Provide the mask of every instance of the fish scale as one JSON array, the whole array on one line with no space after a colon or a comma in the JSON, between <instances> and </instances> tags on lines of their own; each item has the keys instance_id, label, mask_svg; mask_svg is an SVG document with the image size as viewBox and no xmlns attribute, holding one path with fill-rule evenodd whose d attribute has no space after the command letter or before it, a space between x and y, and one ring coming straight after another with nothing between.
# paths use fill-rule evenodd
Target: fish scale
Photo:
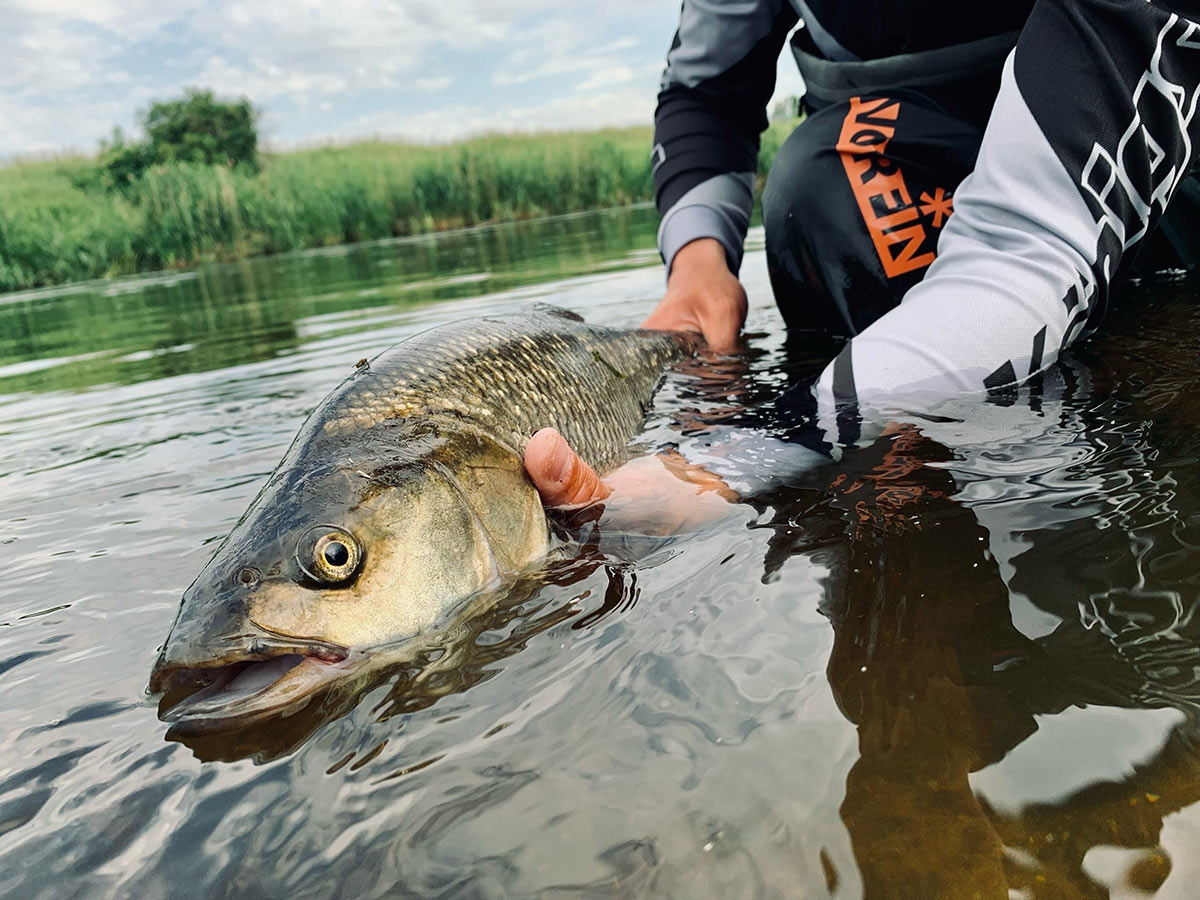
<instances>
[{"instance_id":1,"label":"fish scale","mask_svg":"<svg viewBox=\"0 0 1200 900\"><path fill-rule=\"evenodd\" d=\"M315 424L325 437L346 439L365 432L403 429L417 423L424 429L440 420L468 420L520 451L534 432L550 425L561 431L585 460L601 470L617 464L644 419L645 406L667 364L686 353L687 341L667 332L618 330L589 324L565 311L542 307L516 314L464 320L424 332L380 354L352 376L328 398Z\"/></svg>"}]
</instances>

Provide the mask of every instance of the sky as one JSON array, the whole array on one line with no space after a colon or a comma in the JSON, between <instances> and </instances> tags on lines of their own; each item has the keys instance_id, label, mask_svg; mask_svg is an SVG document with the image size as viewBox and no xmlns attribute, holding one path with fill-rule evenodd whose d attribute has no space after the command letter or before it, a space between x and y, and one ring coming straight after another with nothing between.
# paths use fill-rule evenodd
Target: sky
<instances>
[{"instance_id":1,"label":"sky","mask_svg":"<svg viewBox=\"0 0 1200 900\"><path fill-rule=\"evenodd\" d=\"M262 112L260 131L267 143L281 147L379 137L441 142L481 131L563 129L651 122L658 81L677 20L679 0L602 0L598 2L531 0L139 0L0 0L0 157L92 150L117 126L135 133L138 115L151 101L179 95L186 86L208 87L225 96L246 95ZM798 93L799 81L790 65L782 65L778 94Z\"/></svg>"}]
</instances>

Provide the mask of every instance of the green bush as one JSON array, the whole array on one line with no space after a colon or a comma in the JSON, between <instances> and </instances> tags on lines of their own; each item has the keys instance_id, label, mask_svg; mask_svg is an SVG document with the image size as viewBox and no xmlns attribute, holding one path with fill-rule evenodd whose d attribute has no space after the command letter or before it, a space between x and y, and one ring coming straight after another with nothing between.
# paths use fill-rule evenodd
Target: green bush
<instances>
[{"instance_id":1,"label":"green bush","mask_svg":"<svg viewBox=\"0 0 1200 900\"><path fill-rule=\"evenodd\" d=\"M245 97L235 102L219 102L210 90L188 89L180 100L153 103L146 114L143 122L152 160L156 163L183 162L211 165L219 164L256 166L257 152L256 111Z\"/></svg>"},{"instance_id":2,"label":"green bush","mask_svg":"<svg viewBox=\"0 0 1200 900\"><path fill-rule=\"evenodd\" d=\"M112 141L101 143L101 164L96 171L100 183L109 188L125 188L141 177L154 160L148 142L128 142L118 127L113 133ZM83 182L80 187L87 189L92 185Z\"/></svg>"},{"instance_id":3,"label":"green bush","mask_svg":"<svg viewBox=\"0 0 1200 900\"><path fill-rule=\"evenodd\" d=\"M113 187L128 188L156 164L191 163L211 166L216 165L241 166L257 169L257 113L246 98L226 103L217 100L212 92L193 88L186 91L181 99L153 103L143 116L144 141L129 142L119 129L114 129L112 140L102 144L101 153L102 165L108 184Z\"/></svg>"}]
</instances>

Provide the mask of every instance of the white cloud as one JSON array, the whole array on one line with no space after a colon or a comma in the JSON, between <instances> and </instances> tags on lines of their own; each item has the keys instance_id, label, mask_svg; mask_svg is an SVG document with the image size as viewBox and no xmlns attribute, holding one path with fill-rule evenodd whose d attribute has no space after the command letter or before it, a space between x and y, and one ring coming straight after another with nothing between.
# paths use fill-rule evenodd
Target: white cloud
<instances>
[{"instance_id":1,"label":"white cloud","mask_svg":"<svg viewBox=\"0 0 1200 900\"><path fill-rule=\"evenodd\" d=\"M567 48L584 44L590 37L588 23L593 14L574 8L568 16L554 0L366 0L303 0L299 3L264 3L257 0L214 0L201 12L189 17L189 29L234 59L253 58L258 62L247 72L281 74L299 85L307 80L328 85L335 77L351 88L406 87L400 75L420 71L439 47L462 51L507 46L522 48L535 55L564 53ZM609 22L637 13L634 0L617 0L604 8L603 17ZM629 49L633 42L620 38L604 49L611 53ZM531 17L540 21L531 27L524 24Z\"/></svg>"},{"instance_id":2,"label":"white cloud","mask_svg":"<svg viewBox=\"0 0 1200 900\"><path fill-rule=\"evenodd\" d=\"M326 96L344 93L350 89L350 81L346 76L333 72L325 72L290 70L266 59L252 57L242 64L233 63L223 57L210 58L193 81L197 84L211 88L219 94L249 96L256 104L263 105L282 97L289 97L305 105L314 96Z\"/></svg>"},{"instance_id":3,"label":"white cloud","mask_svg":"<svg viewBox=\"0 0 1200 900\"><path fill-rule=\"evenodd\" d=\"M636 44L635 40L625 37L616 40L606 45L596 48L594 52L599 55L604 55L633 48Z\"/></svg>"},{"instance_id":4,"label":"white cloud","mask_svg":"<svg viewBox=\"0 0 1200 900\"><path fill-rule=\"evenodd\" d=\"M309 0L299 3L267 3L245 0L226 0L214 3L190 22L193 33L212 45L219 46L227 58L254 61L244 69L253 76L285 77L300 91L311 83L329 88L335 80L347 85L391 83L397 74L420 65L427 50L439 41L463 43L443 21L445 4L426 4L424 0L393 3L382 0ZM480 41L474 29L457 28L458 32Z\"/></svg>"},{"instance_id":5,"label":"white cloud","mask_svg":"<svg viewBox=\"0 0 1200 900\"><path fill-rule=\"evenodd\" d=\"M629 38L621 38L602 46L592 48L590 32L577 21L562 16L548 19L523 34L523 45L509 54L498 66L492 77L495 85L519 85L545 78L575 75L583 77L582 83L604 78L604 73L623 70L629 71L626 63L628 52L637 44ZM600 80L598 84L611 84L617 82Z\"/></svg>"},{"instance_id":6,"label":"white cloud","mask_svg":"<svg viewBox=\"0 0 1200 900\"><path fill-rule=\"evenodd\" d=\"M98 141L109 136L114 125L127 119L130 109L145 106L151 99L145 90L130 91L120 99L85 103L65 114L61 109L54 106L23 103L0 92L0 123L4 124L0 136L0 158L16 155L40 155L64 152L94 153L98 148Z\"/></svg>"},{"instance_id":7,"label":"white cloud","mask_svg":"<svg viewBox=\"0 0 1200 900\"><path fill-rule=\"evenodd\" d=\"M169 5L141 0L116 3L106 0L88 3L65 0L4 0L5 27L0 33L0 103L0 154L44 152L48 150L94 150L97 139L109 133L114 125L128 123L132 112L154 95L156 86L141 82L123 65L122 55L177 17L189 14L197 4L192 0L180 0Z\"/></svg>"},{"instance_id":8,"label":"white cloud","mask_svg":"<svg viewBox=\"0 0 1200 900\"><path fill-rule=\"evenodd\" d=\"M453 79L448 76L442 76L438 77L425 77L417 78L413 83L414 88L418 91L425 93L433 93L443 91L453 83Z\"/></svg>"},{"instance_id":9,"label":"white cloud","mask_svg":"<svg viewBox=\"0 0 1200 900\"><path fill-rule=\"evenodd\" d=\"M576 86L576 90L585 91L629 82L633 80L635 76L632 70L626 66L616 66L596 71L587 79Z\"/></svg>"},{"instance_id":10,"label":"white cloud","mask_svg":"<svg viewBox=\"0 0 1200 900\"><path fill-rule=\"evenodd\" d=\"M582 98L575 95L558 98L543 104L505 108L460 104L415 115L405 115L390 111L361 117L342 136L346 138L373 137L401 139L419 142L440 142L492 131L516 131L525 132L567 130L591 127L648 124L652 119L655 100L653 92L633 89L588 95Z\"/></svg>"},{"instance_id":11,"label":"white cloud","mask_svg":"<svg viewBox=\"0 0 1200 900\"><path fill-rule=\"evenodd\" d=\"M222 94L246 95L263 110L266 132L290 142L337 140L377 133L438 140L489 129L572 128L651 121L659 74L678 13L678 0L608 0L603 4L562 4L557 0L293 0L287 3L231 0L0 0L5 26L0 35L0 155L70 148L90 150L117 124L129 129L138 110L189 85L210 87Z\"/></svg>"},{"instance_id":12,"label":"white cloud","mask_svg":"<svg viewBox=\"0 0 1200 900\"><path fill-rule=\"evenodd\" d=\"M4 5L6 16L10 22L56 23L70 27L85 25L107 32L110 41L126 44L144 39L169 24L184 19L201 7L203 0L173 0L169 4L157 0L64 0L6 0Z\"/></svg>"}]
</instances>

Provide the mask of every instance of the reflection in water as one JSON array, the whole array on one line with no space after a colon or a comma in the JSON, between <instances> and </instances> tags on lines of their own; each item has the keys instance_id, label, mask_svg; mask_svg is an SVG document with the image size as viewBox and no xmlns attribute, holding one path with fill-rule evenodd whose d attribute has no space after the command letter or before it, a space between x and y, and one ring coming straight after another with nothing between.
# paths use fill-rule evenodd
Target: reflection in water
<instances>
[{"instance_id":1,"label":"reflection in water","mask_svg":"<svg viewBox=\"0 0 1200 900\"><path fill-rule=\"evenodd\" d=\"M636 208L604 214L578 215L333 248L329 250L245 260L172 276L155 276L40 290L0 297L0 391L77 389L101 383L156 379L255 362L295 349L305 338L296 332L298 319L328 318L326 327L347 332L360 331L369 311L466 297L589 272L644 264L651 259L656 217L651 208Z\"/></svg>"},{"instance_id":2,"label":"reflection in water","mask_svg":"<svg viewBox=\"0 0 1200 900\"><path fill-rule=\"evenodd\" d=\"M937 465L952 456L909 426L855 455L850 471L841 473L829 503L846 524L848 541L834 552L825 606L836 634L827 672L840 709L858 728L859 756L848 776L841 810L867 897L906 897L904 885L920 884L922 898L1006 897L1009 884L1004 838L973 791L968 775L997 761L1037 729L1033 714L1047 711L1044 694L1060 686L1041 677L1024 678L1024 667L1046 665L1042 650L1012 626L1007 591L974 512L956 501L953 477Z\"/></svg>"},{"instance_id":3,"label":"reflection in water","mask_svg":"<svg viewBox=\"0 0 1200 900\"><path fill-rule=\"evenodd\" d=\"M459 897L1034 898L1191 897L1200 824L1200 750L1196 743L1200 419L1195 368L1200 322L1189 282L1148 285L1110 316L1109 329L1030 390L895 427L869 444L756 493L718 525L674 542L603 542L463 621L421 659L387 659L357 684L258 734L167 741L143 686L180 594L278 459L302 417L356 358L447 319L543 298L615 325L634 325L661 289L661 270L627 268L652 256L653 213L646 211L285 258L0 301L0 655L0 896ZM697 450L717 428L748 425L794 437L810 413L770 401L816 372L830 351L782 334L770 305L763 253L751 247L743 272L752 301L749 351L669 378L643 441ZM537 287L538 278L587 272L587 277Z\"/></svg>"},{"instance_id":4,"label":"reflection in water","mask_svg":"<svg viewBox=\"0 0 1200 900\"><path fill-rule=\"evenodd\" d=\"M1097 486L1090 496L1070 498L1071 511L1023 533L1028 547L1012 561L1016 572L1007 586L974 508L957 500L953 453L908 425L847 456L829 491L775 506L770 525L776 532L766 556L768 572L779 568L786 553L820 551L832 569L823 606L836 632L827 673L840 709L858 728L859 755L848 776L841 810L867 897L907 897L917 883L922 898L1007 897L1010 887L1029 897L1108 897L1108 889L1091 878L1084 861L1092 849L1111 845L1148 850L1125 873L1127 887L1155 892L1170 872L1170 858L1158 846L1164 818L1200 800L1200 643L1196 518L1196 467L1163 471L1162 457L1192 463L1196 447L1176 430L1196 414L1187 389L1148 381L1141 367L1128 374L1136 399L1128 398L1123 378L1077 390L1087 373L1075 362L1064 373L1077 384L1064 416L1088 453L1065 477ZM1038 729L1038 717L1086 706L1175 709L1184 717L1154 754L1127 773L1005 814L974 792L968 775L1000 761ZM1013 587L1059 620L1056 628L1042 636L1026 637L1012 623L1008 588ZM1138 349L1148 356L1163 352L1153 328L1177 319L1143 315ZM1098 339L1081 353L1102 370L1111 357L1129 358ZM992 461L1033 456L1015 445L981 452ZM829 518L840 520L845 533L830 539ZM1030 405L1041 407L1040 385L1034 385Z\"/></svg>"}]
</instances>

